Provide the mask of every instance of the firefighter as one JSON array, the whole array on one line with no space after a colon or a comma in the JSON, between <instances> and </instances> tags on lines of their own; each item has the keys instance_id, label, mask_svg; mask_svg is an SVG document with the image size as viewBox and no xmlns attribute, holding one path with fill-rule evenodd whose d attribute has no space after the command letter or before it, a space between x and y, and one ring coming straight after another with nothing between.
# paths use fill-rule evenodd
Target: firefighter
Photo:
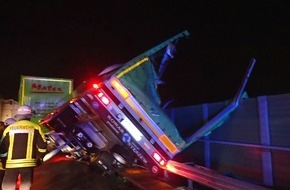
<instances>
[{"instance_id":1,"label":"firefighter","mask_svg":"<svg viewBox=\"0 0 290 190\"><path fill-rule=\"evenodd\" d=\"M15 190L18 177L20 174L21 183L19 189L24 190L28 190L31 188L33 176L34 169L42 159L46 152L46 146L47 146L45 138L40 126L36 123L30 121L33 113L31 107L24 105L18 108L15 116L16 122L10 125L4 130L1 140L1 149L5 150L7 154L6 167L4 178L2 184L2 189L9 190Z\"/></svg>"},{"instance_id":2,"label":"firefighter","mask_svg":"<svg viewBox=\"0 0 290 190\"><path fill-rule=\"evenodd\" d=\"M0 186L2 183L5 171L4 167L5 163L4 165L5 159L5 155L1 155L0 164ZM0 133L1 137L5 128L5 125L3 121L1 121L0 124ZM2 189L1 186L0 189Z\"/></svg>"},{"instance_id":3,"label":"firefighter","mask_svg":"<svg viewBox=\"0 0 290 190\"><path fill-rule=\"evenodd\" d=\"M8 156L4 153L5 154L1 154L4 151L0 150L0 185L2 184L3 179L5 171L6 156ZM2 137L2 135L6 127L15 122L17 121L13 118L7 118L5 121L0 123L0 137ZM1 190L1 186L0 188Z\"/></svg>"}]
</instances>

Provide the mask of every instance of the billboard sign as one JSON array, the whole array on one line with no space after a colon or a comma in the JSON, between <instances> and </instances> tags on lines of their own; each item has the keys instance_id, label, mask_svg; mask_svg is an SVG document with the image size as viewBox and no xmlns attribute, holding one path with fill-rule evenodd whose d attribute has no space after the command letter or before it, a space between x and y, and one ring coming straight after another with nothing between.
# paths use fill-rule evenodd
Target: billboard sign
<instances>
[{"instance_id":1,"label":"billboard sign","mask_svg":"<svg viewBox=\"0 0 290 190\"><path fill-rule=\"evenodd\" d=\"M28 76L22 76L21 77L19 93L19 105L27 105L31 106L34 111L35 111L34 120L38 120L48 113L60 106L71 98L72 91L73 87L73 79L51 78L42 77Z\"/></svg>"}]
</instances>

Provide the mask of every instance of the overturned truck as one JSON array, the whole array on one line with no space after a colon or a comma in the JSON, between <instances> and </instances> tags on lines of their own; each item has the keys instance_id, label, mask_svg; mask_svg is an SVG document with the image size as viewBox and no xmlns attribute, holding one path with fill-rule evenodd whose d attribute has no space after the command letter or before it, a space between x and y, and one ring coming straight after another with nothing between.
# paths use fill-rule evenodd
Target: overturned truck
<instances>
[{"instance_id":1,"label":"overturned truck","mask_svg":"<svg viewBox=\"0 0 290 190\"><path fill-rule=\"evenodd\" d=\"M253 59L241 86L236 96L230 104L215 117L206 124L198 131L187 139L183 139L180 135L175 125L160 106L160 99L157 89L158 85L161 81L160 78L167 63L174 58L175 48L178 41L185 39L189 36L189 31L184 31L138 56L125 64L111 67L105 70L99 74L101 82L93 88L79 94L57 109L47 115L40 120L40 124L46 126L50 131L46 134L48 139L50 151L52 151L44 158L47 159L59 152L69 153L77 159L84 159L92 164L98 165L105 171L111 171L116 168L139 165L149 170L154 174L159 175L164 175L168 161L173 160L175 156L198 139L216 128L220 122L238 106L238 102L247 80L255 62ZM156 69L156 61L159 60L159 70Z\"/></svg>"}]
</instances>

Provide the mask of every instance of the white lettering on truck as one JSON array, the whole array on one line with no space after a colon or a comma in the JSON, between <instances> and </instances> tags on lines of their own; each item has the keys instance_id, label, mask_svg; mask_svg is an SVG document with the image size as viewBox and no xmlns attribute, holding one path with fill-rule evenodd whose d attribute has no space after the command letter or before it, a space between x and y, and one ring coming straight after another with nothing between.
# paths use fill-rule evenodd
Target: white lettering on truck
<instances>
[{"instance_id":1,"label":"white lettering on truck","mask_svg":"<svg viewBox=\"0 0 290 190\"><path fill-rule=\"evenodd\" d=\"M133 142L127 144L129 145L129 146L132 150L140 159L141 160L145 163L147 163L148 162L144 156L139 152L139 148L137 147L136 146Z\"/></svg>"}]
</instances>

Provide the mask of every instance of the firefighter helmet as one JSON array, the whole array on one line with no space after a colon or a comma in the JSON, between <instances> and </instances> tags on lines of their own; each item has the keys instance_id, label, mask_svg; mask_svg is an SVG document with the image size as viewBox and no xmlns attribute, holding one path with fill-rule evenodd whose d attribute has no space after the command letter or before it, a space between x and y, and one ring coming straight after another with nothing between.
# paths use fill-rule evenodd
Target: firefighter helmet
<instances>
[{"instance_id":1,"label":"firefighter helmet","mask_svg":"<svg viewBox=\"0 0 290 190\"><path fill-rule=\"evenodd\" d=\"M23 106L20 106L17 110L15 117L16 120L29 119L32 117L32 109L31 107L26 105L21 105Z\"/></svg>"},{"instance_id":2,"label":"firefighter helmet","mask_svg":"<svg viewBox=\"0 0 290 190\"><path fill-rule=\"evenodd\" d=\"M8 126L13 123L17 121L13 118L8 118L4 121L4 125L7 126Z\"/></svg>"}]
</instances>

